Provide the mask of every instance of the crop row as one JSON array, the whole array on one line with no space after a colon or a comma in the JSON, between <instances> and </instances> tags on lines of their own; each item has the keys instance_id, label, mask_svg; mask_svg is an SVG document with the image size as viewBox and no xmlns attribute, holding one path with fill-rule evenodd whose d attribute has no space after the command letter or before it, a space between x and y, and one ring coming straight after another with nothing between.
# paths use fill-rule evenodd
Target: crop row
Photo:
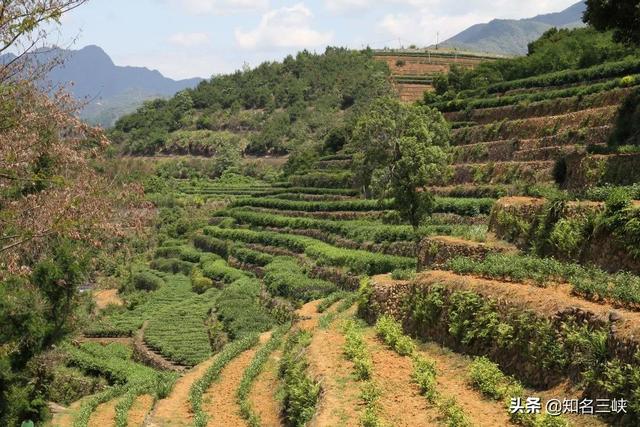
<instances>
[{"instance_id":1,"label":"crop row","mask_svg":"<svg viewBox=\"0 0 640 427\"><path fill-rule=\"evenodd\" d=\"M539 286L546 286L553 283L568 283L572 286L573 292L586 298L594 300L610 300L633 309L640 307L640 277L627 273L610 274L594 267L585 267L578 264L561 262L551 258L541 258L530 256L494 254L488 256L483 260L477 260L465 257L454 258L446 263L445 268L460 274L472 274L491 279L498 279L516 282L532 282Z\"/></svg>"},{"instance_id":2,"label":"crop row","mask_svg":"<svg viewBox=\"0 0 640 427\"><path fill-rule=\"evenodd\" d=\"M143 394L150 394L157 398L163 398L168 394L178 375L171 373L161 373L143 365L133 362L131 349L121 344L111 344L104 346L94 343L86 343L79 347L68 346L64 348L68 358L67 363L91 374L98 374L106 378L114 386L102 393L84 402L74 420L74 427L83 427L88 425L90 415L98 405L119 396L123 396L116 408L116 427L126 426L127 413L136 397Z\"/></svg>"},{"instance_id":3,"label":"crop row","mask_svg":"<svg viewBox=\"0 0 640 427\"><path fill-rule=\"evenodd\" d=\"M337 201L314 202L285 200L269 198L243 198L235 201L230 205L233 207L241 207L246 206L285 210L304 211L308 212L331 211L373 211L388 210L393 208L393 200L380 201L376 200L359 200ZM454 198L443 198L435 198L434 213L453 213L461 215L470 216L490 213L494 203L494 199Z\"/></svg>"},{"instance_id":4,"label":"crop row","mask_svg":"<svg viewBox=\"0 0 640 427\"><path fill-rule=\"evenodd\" d=\"M229 240L283 247L298 253L303 253L315 260L318 265L341 267L346 267L357 274L377 274L390 272L396 269L415 268L416 260L412 258L384 255L358 250L337 248L312 238L279 233L241 229L224 229L217 227L208 227L203 231L208 235L218 238Z\"/></svg>"},{"instance_id":5,"label":"crop row","mask_svg":"<svg viewBox=\"0 0 640 427\"><path fill-rule=\"evenodd\" d=\"M565 70L536 76L523 79L501 82L490 85L486 90L490 93L500 93L515 89L557 86L575 83L582 83L595 80L616 77L623 77L629 75L640 73L640 58L632 57L619 62L606 63L588 68L575 70Z\"/></svg>"},{"instance_id":6,"label":"crop row","mask_svg":"<svg viewBox=\"0 0 640 427\"><path fill-rule=\"evenodd\" d=\"M577 97L582 97L593 94L608 91L619 88L630 87L636 86L640 84L640 73L623 79L616 78L605 82L554 90L539 91L534 93L494 97L459 99L433 103L432 106L444 112L448 112L459 111L469 109L492 108L506 106L526 102L530 103L535 102L562 98Z\"/></svg>"},{"instance_id":7,"label":"crop row","mask_svg":"<svg viewBox=\"0 0 640 427\"><path fill-rule=\"evenodd\" d=\"M257 335L250 335L242 339L234 342L226 346L222 352L218 355L210 367L205 371L204 375L195 382L191 387L189 393L189 398L194 416L194 425L197 427L204 427L208 424L209 416L202 408L202 399L204 394L211 384L219 377L222 370L228 363L245 351L251 348L257 344L259 340Z\"/></svg>"}]
</instances>

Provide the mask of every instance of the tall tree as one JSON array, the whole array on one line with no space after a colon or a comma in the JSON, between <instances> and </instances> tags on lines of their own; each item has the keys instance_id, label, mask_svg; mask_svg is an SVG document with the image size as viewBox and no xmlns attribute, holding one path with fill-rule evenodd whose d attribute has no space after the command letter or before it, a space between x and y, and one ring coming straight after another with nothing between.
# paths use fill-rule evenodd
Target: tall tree
<instances>
[{"instance_id":1,"label":"tall tree","mask_svg":"<svg viewBox=\"0 0 640 427\"><path fill-rule=\"evenodd\" d=\"M357 179L368 197L375 195L381 198L393 197L396 208L405 220L417 228L426 215L431 213L433 205L433 198L425 187L441 181L448 171L447 153L450 137L449 127L441 113L428 107L403 104L393 98L381 98L372 104L371 108L359 117L353 130L354 166Z\"/></svg>"},{"instance_id":2,"label":"tall tree","mask_svg":"<svg viewBox=\"0 0 640 427\"><path fill-rule=\"evenodd\" d=\"M640 0L587 0L587 9L584 16L584 21L600 31L614 30L614 40L628 44L640 44Z\"/></svg>"}]
</instances>

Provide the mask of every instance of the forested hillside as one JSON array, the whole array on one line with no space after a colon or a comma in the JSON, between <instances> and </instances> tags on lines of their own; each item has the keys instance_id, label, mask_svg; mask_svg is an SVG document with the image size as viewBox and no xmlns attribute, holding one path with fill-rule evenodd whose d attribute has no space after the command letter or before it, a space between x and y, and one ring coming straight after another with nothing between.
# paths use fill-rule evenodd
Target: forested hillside
<instances>
[{"instance_id":1,"label":"forested hillside","mask_svg":"<svg viewBox=\"0 0 640 427\"><path fill-rule=\"evenodd\" d=\"M373 60L371 51L359 52L329 47L324 54L300 53L294 57L288 57L281 63L265 63L252 70L239 71L231 75L216 77L199 85L196 89L183 91L171 100L159 100L148 103L137 112L119 120L110 136L126 153L149 155L158 153L167 154L210 154L224 150L229 143L247 154L285 154L306 142L325 139L335 125L344 122L352 112L361 109L374 98L391 93L386 65Z\"/></svg>"}]
</instances>

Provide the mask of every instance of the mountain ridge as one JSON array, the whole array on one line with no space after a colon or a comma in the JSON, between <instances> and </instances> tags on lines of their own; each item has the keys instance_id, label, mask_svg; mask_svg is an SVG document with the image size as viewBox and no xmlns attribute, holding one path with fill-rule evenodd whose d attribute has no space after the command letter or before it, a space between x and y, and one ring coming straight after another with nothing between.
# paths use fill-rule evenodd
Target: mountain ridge
<instances>
[{"instance_id":1,"label":"mountain ridge","mask_svg":"<svg viewBox=\"0 0 640 427\"><path fill-rule=\"evenodd\" d=\"M546 31L552 28L574 28L586 25L582 21L582 15L586 9L586 4L583 0L562 11L539 15L531 18L517 19L494 19L487 23L476 24L440 44L440 47L455 48L466 50L511 55L522 55L527 53L528 44L538 38Z\"/></svg>"},{"instance_id":2,"label":"mountain ridge","mask_svg":"<svg viewBox=\"0 0 640 427\"><path fill-rule=\"evenodd\" d=\"M81 117L91 123L109 127L121 116L134 111L146 100L169 97L183 90L197 86L203 79L198 77L189 79L175 80L164 76L160 71L138 66L117 66L112 59L100 46L88 45L78 50L65 49L55 46L35 50L29 54L30 58L40 63L45 63L55 59L62 59L62 64L53 68L44 79L47 84L67 86L70 93L78 100L88 102L81 112ZM16 56L9 54L0 57L0 63L9 61Z\"/></svg>"}]
</instances>

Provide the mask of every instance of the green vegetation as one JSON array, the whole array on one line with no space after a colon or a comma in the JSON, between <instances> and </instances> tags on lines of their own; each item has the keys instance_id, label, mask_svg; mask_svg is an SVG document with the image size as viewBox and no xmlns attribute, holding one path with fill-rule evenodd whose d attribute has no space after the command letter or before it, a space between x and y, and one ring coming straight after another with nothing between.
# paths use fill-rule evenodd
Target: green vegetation
<instances>
[{"instance_id":1,"label":"green vegetation","mask_svg":"<svg viewBox=\"0 0 640 427\"><path fill-rule=\"evenodd\" d=\"M404 105L399 101L389 98L384 98L373 102L370 108L358 118L353 130L354 169L358 183L364 190L366 196L375 195L383 201L391 197L399 214L415 228L433 211L433 196L423 188L434 184L446 173L447 159L446 150L449 144L449 127L443 116L434 109L418 106Z\"/></svg>"},{"instance_id":2,"label":"green vegetation","mask_svg":"<svg viewBox=\"0 0 640 427\"><path fill-rule=\"evenodd\" d=\"M411 357L413 362L413 369L412 378L419 386L422 394L432 403L436 405L442 414L447 426L452 427L469 427L471 424L463 410L454 398L445 398L437 391L437 373L435 363L418 352L417 347L411 338L403 333L402 325L388 315L384 315L377 320L375 327L378 337L393 350L401 356Z\"/></svg>"},{"instance_id":3,"label":"green vegetation","mask_svg":"<svg viewBox=\"0 0 640 427\"><path fill-rule=\"evenodd\" d=\"M345 120L343 113L361 109L372 99L391 92L387 79L388 70L385 64L374 61L370 51L357 52L338 48L328 48L324 54L315 54L304 51L294 57L289 56L281 63L264 63L254 69L217 77L202 83L196 89L183 91L170 100L158 100L147 103L135 113L121 118L111 133L111 138L120 145L125 152L136 154L152 154L160 152L180 153L185 149L191 154L208 154L212 150L218 151L242 150L246 144L246 152L256 154L290 152L310 140L323 141L329 137L332 126ZM221 130L245 131L246 142L238 143L237 138Z\"/></svg>"},{"instance_id":4,"label":"green vegetation","mask_svg":"<svg viewBox=\"0 0 640 427\"><path fill-rule=\"evenodd\" d=\"M357 379L363 381L371 379L373 371L373 361L363 337L361 328L354 320L346 320L343 325L343 330L345 337L345 343L343 351L348 360L352 361L354 365L354 372Z\"/></svg>"},{"instance_id":5,"label":"green vegetation","mask_svg":"<svg viewBox=\"0 0 640 427\"><path fill-rule=\"evenodd\" d=\"M356 273L377 274L389 272L399 268L415 268L416 263L415 259L385 255L359 250L354 250L338 248L311 238L281 233L256 231L241 229L224 229L216 227L206 227L205 233L219 238L250 243L257 243L272 246L283 247L298 253L303 253L315 260L318 265L345 267Z\"/></svg>"},{"instance_id":6,"label":"green vegetation","mask_svg":"<svg viewBox=\"0 0 640 427\"><path fill-rule=\"evenodd\" d=\"M209 387L219 376L223 368L233 359L254 346L258 343L258 335L248 335L248 336L227 345L220 354L218 354L215 360L202 376L191 386L189 394L189 400L191 404L194 415L194 425L198 427L203 427L207 425L209 417L202 409L202 399L203 395Z\"/></svg>"},{"instance_id":7,"label":"green vegetation","mask_svg":"<svg viewBox=\"0 0 640 427\"><path fill-rule=\"evenodd\" d=\"M527 414L522 412L517 413L513 413L509 409L511 403L511 399L516 398L524 399L525 393L523 386L517 380L502 373L498 366L483 356L474 360L469 369L469 380L472 386L486 396L492 399L504 402L507 409L513 422L524 427L558 427L569 426L568 422L561 417L553 416L548 414L540 415Z\"/></svg>"},{"instance_id":8,"label":"green vegetation","mask_svg":"<svg viewBox=\"0 0 640 427\"><path fill-rule=\"evenodd\" d=\"M614 39L622 42L640 44L640 37L636 30L636 26L640 19L640 12L637 8L637 3L632 0L624 0L613 3L609 2L603 2L592 0L587 0L587 10L584 17L584 20L598 30L604 31L614 29Z\"/></svg>"},{"instance_id":9,"label":"green vegetation","mask_svg":"<svg viewBox=\"0 0 640 427\"><path fill-rule=\"evenodd\" d=\"M267 289L272 295L288 298L294 301L306 302L319 299L328 295L336 290L336 285L330 282L318 279L312 279L308 277L303 269L296 260L291 258L280 257L275 259L269 264L265 268L264 282Z\"/></svg>"},{"instance_id":10,"label":"green vegetation","mask_svg":"<svg viewBox=\"0 0 640 427\"><path fill-rule=\"evenodd\" d=\"M122 397L116 408L116 426L126 426L127 413L136 397L143 394L150 394L157 398L166 397L177 377L174 373L161 373L132 361L132 351L126 346L119 344L112 344L105 346L90 343L77 347L68 346L63 349L68 357L68 364L88 373L99 373L109 381L112 387L84 402L74 420L74 427L88 426L89 417L93 411L99 404L120 396Z\"/></svg>"},{"instance_id":11,"label":"green vegetation","mask_svg":"<svg viewBox=\"0 0 640 427\"><path fill-rule=\"evenodd\" d=\"M286 426L301 427L306 425L313 417L320 394L321 388L319 383L309 377L307 370L308 364L305 358L304 349L311 343L311 333L299 331L290 335L284 346L284 352L280 364L279 375L282 381L283 406Z\"/></svg>"}]
</instances>

